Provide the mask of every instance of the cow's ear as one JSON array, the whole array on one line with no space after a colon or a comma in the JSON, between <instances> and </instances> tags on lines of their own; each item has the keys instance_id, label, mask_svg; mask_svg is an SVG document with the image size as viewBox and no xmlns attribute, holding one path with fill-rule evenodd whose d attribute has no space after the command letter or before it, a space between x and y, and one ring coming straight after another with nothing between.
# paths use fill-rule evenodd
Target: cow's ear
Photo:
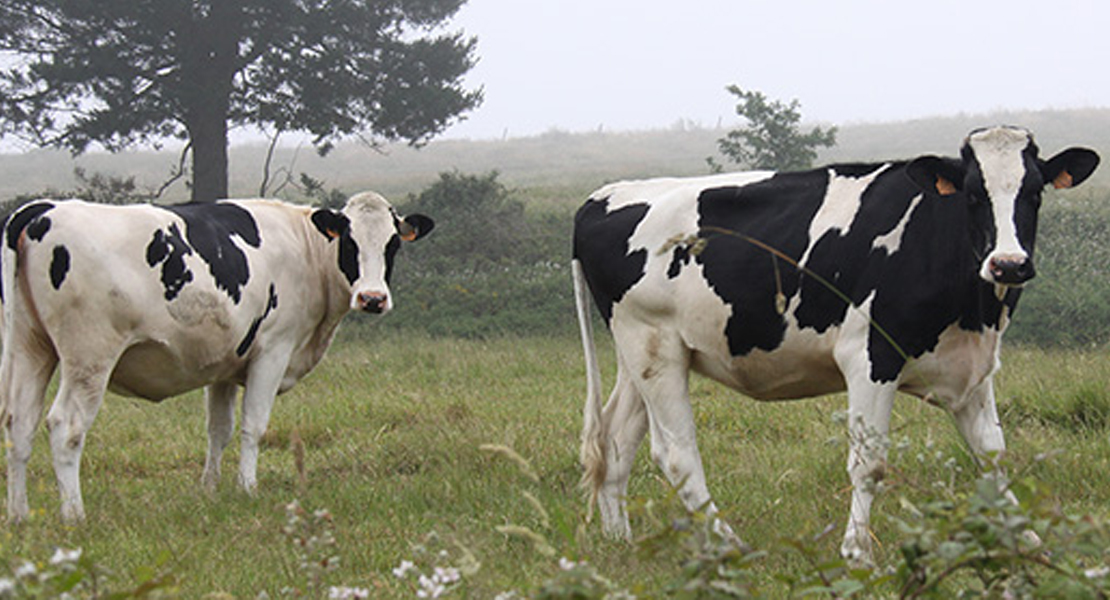
<instances>
[{"instance_id":1,"label":"cow's ear","mask_svg":"<svg viewBox=\"0 0 1110 600\"><path fill-rule=\"evenodd\" d=\"M1099 155L1094 151L1084 148L1070 148L1059 153L1047 161L1041 168L1043 177L1046 185L1050 183L1057 189L1070 188L1078 185L1087 179L1097 167L1100 161Z\"/></svg>"},{"instance_id":2,"label":"cow's ear","mask_svg":"<svg viewBox=\"0 0 1110 600\"><path fill-rule=\"evenodd\" d=\"M434 221L429 217L419 214L409 215L398 222L398 232L401 238L405 241L415 241L423 237L429 233L434 229Z\"/></svg>"},{"instance_id":3,"label":"cow's ear","mask_svg":"<svg viewBox=\"0 0 1110 600\"><path fill-rule=\"evenodd\" d=\"M324 235L330 240L340 237L347 233L349 229L349 219L341 213L328 209L318 209L311 214L311 221L320 233Z\"/></svg>"},{"instance_id":4,"label":"cow's ear","mask_svg":"<svg viewBox=\"0 0 1110 600\"><path fill-rule=\"evenodd\" d=\"M924 156L911 161L906 168L906 172L910 179L922 190L945 196L953 195L962 189L964 174L963 166L959 162L934 156Z\"/></svg>"}]
</instances>

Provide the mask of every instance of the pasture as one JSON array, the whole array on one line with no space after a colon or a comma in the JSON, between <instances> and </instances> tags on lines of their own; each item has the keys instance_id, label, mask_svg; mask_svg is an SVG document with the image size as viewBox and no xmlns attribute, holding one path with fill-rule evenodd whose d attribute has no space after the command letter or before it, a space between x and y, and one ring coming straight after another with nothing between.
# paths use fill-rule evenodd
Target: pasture
<instances>
[{"instance_id":1,"label":"pasture","mask_svg":"<svg viewBox=\"0 0 1110 600\"><path fill-rule=\"evenodd\" d=\"M321 575L323 583L369 589L372 597L415 597L416 579L392 574L403 560L461 564L463 575L452 597L489 598L512 589L527 596L559 571L559 557L588 561L599 573L642 597L663 597L663 589L680 576L683 553L673 546L653 553L602 538L599 522L582 527L586 508L577 489L577 449L584 384L579 342L572 336L502 337L485 340L440 339L392 331L361 320L349 324L319 369L277 402L260 460L258 496L246 497L234 484L237 437L225 458L224 479L218 493L209 497L199 485L205 447L203 402L198 392L157 405L110 396L91 431L84 456L84 489L89 520L83 528L62 527L45 434L39 434L30 470L31 522L0 532L0 562L15 568L26 558L44 565L56 548L82 548L85 558L110 571L112 589L127 589L156 574L172 574L181 597L279 597L290 588L304 589L313 571L299 564L299 549L286 533L286 506L296 499L306 511L329 510L336 544L320 556L339 556L338 566ZM695 379L693 386L700 440L712 493L737 531L752 545L769 553L752 565L756 585L772 598L790 593L774 575L805 572L806 559L782 540L805 539L820 557L834 559L848 501L843 397L774 404L754 403L708 381ZM1101 351L1041 350L1010 345L998 383L999 399L1014 477L1034 477L1068 513L1103 515L1109 503L1110 362ZM977 472L944 412L903 396L895 405L890 472L875 511L878 562L894 561L902 534L893 520L940 491L973 487ZM638 537L659 534L658 515L678 515L665 482L647 457L645 443L632 477L633 530ZM610 340L598 335L605 383L611 385L614 373ZM527 461L535 480L517 463L483 445L509 447ZM542 536L555 553L506 528L515 524ZM835 533L813 538L832 525Z\"/></svg>"}]
</instances>

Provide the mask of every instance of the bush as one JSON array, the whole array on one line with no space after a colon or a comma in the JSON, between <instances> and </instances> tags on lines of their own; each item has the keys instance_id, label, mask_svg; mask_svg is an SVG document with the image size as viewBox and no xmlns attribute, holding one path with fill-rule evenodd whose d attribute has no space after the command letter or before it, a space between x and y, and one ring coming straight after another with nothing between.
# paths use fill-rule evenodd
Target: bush
<instances>
[{"instance_id":1,"label":"bush","mask_svg":"<svg viewBox=\"0 0 1110 600\"><path fill-rule=\"evenodd\" d=\"M507 334L547 334L574 329L573 299L569 271L570 216L530 211L514 194L499 182L497 172L472 176L454 172L441 174L437 182L398 208L402 214L423 213L436 220L436 230L427 238L404 248L398 257L393 293L399 298L397 310L381 323L384 327L421 329L431 334L473 338Z\"/></svg>"},{"instance_id":2,"label":"bush","mask_svg":"<svg viewBox=\"0 0 1110 600\"><path fill-rule=\"evenodd\" d=\"M1110 203L1106 199L1110 192L1104 188L1094 188L1083 191L1070 192L1067 197L1054 195L1046 197L1042 208L1035 260L1039 276L1031 282L1023 296L1007 339L1044 346L1099 346L1110 342L1110 270L1106 266L1110 261Z\"/></svg>"}]
</instances>

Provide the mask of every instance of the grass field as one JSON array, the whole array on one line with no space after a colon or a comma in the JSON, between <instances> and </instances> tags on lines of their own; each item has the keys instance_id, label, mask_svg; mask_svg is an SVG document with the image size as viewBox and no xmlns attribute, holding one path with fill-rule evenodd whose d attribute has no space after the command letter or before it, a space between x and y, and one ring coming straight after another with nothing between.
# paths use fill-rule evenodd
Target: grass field
<instances>
[{"instance_id":1,"label":"grass field","mask_svg":"<svg viewBox=\"0 0 1110 600\"><path fill-rule=\"evenodd\" d=\"M198 485L205 451L203 401L199 393L155 405L110 396L89 435L82 473L89 521L81 528L62 527L45 434L38 436L30 477L32 522L0 530L0 562L15 566L25 557L44 564L57 547L83 549L85 557L110 570L116 587L127 587L152 569L173 573L183 598L281 596L283 587L304 587L306 576L285 527L286 505L295 499L308 511L330 510L340 561L324 583L368 588L377 597L414 597L414 581L392 575L401 561L421 558L421 546L471 564L455 597L490 598L510 589L527 593L557 572L559 556L587 560L601 573L643 597L653 597L679 574L677 550L649 555L602 537L597 522L578 530L586 511L578 490L577 442L585 383L577 338L507 338L488 341L464 341L375 332L371 326L341 340L318 370L277 402L260 461L258 496L248 498L233 485L238 451L228 449L220 491L209 497ZM738 533L770 554L754 567L760 587L788 593L772 576L805 568L801 557L778 544L783 537L813 536L832 524L836 529L813 544L822 555L834 558L849 500L841 397L761 405L701 379L693 385L701 447L711 489ZM1045 351L1009 347L998 394L1014 472L1040 480L1069 512L1102 514L1110 503L1107 432L1110 421L1110 363L1103 352ZM901 497L918 503L938 486L971 486L976 472L945 413L905 397L896 404L888 492L876 503L874 520L880 565L894 557L900 534L890 517L902 515ZM642 449L630 489L633 504L672 510L668 488ZM543 535L556 551L548 557L527 540L496 529L517 524ZM482 445L510 447L529 462L539 481L528 478L519 465ZM613 383L611 344L600 340L606 385ZM644 511L633 512L633 530L640 535L654 533ZM303 480L298 472L294 439L304 446Z\"/></svg>"}]
</instances>

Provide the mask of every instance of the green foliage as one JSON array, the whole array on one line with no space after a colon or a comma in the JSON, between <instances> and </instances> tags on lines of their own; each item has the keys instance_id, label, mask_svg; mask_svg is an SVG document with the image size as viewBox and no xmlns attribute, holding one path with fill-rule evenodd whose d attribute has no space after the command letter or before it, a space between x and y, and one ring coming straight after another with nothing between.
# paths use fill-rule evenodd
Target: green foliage
<instances>
[{"instance_id":1,"label":"green foliage","mask_svg":"<svg viewBox=\"0 0 1110 600\"><path fill-rule=\"evenodd\" d=\"M898 522L903 535L896 572L901 598L1105 598L1110 589L1109 568L1110 529L1103 518L1087 515L1070 515L1061 509L1055 499L1031 477L1010 488L1022 501L1015 503L1003 493L997 473L988 473L979 479L971 490L949 497L940 494L919 507L902 500L908 516Z\"/></svg>"},{"instance_id":2,"label":"green foliage","mask_svg":"<svg viewBox=\"0 0 1110 600\"><path fill-rule=\"evenodd\" d=\"M826 128L815 127L806 132L800 130L801 113L799 101L795 99L788 103L769 99L761 92L744 90L732 84L726 89L739 99L735 112L748 123L745 127L733 130L718 140L718 149L730 161L751 169L786 170L800 170L810 168L817 157L817 148L835 146L837 127ZM720 166L710 157L707 161L715 171L722 170Z\"/></svg>"},{"instance_id":3,"label":"green foliage","mask_svg":"<svg viewBox=\"0 0 1110 600\"><path fill-rule=\"evenodd\" d=\"M436 220L436 230L428 237L405 247L399 256L393 288L399 306L382 324L390 328L416 327L437 335L476 337L503 334L540 334L563 330L573 326L572 300L567 263L570 216L532 211L498 180L497 172L474 176L454 172L441 174L439 180L398 208L402 214L423 213Z\"/></svg>"},{"instance_id":4,"label":"green foliage","mask_svg":"<svg viewBox=\"0 0 1110 600\"><path fill-rule=\"evenodd\" d=\"M1007 332L1007 340L1044 345L1092 347L1110 344L1110 270L1104 266L1110 263L1110 188L1092 187L1061 193L1047 193L1042 205L1035 258L1038 276L1027 285L1011 327Z\"/></svg>"}]
</instances>

